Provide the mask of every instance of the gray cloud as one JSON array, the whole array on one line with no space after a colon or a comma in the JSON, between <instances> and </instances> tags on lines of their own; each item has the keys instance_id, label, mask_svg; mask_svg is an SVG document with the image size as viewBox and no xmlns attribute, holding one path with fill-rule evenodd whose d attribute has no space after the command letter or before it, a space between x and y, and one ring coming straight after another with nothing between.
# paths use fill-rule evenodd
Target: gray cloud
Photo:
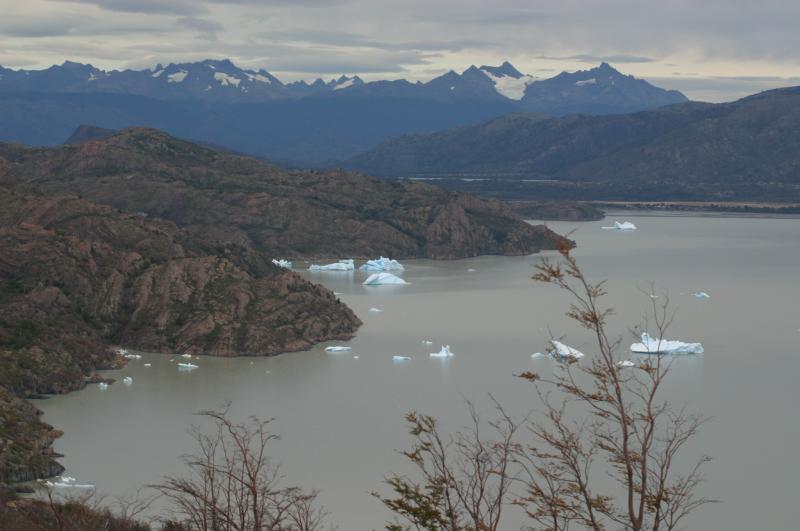
<instances>
[{"instance_id":1,"label":"gray cloud","mask_svg":"<svg viewBox=\"0 0 800 531\"><path fill-rule=\"evenodd\" d=\"M218 32L223 31L224 27L220 23L202 18L191 16L178 18L175 25L179 27L193 30L209 38L215 39Z\"/></svg>"},{"instance_id":2,"label":"gray cloud","mask_svg":"<svg viewBox=\"0 0 800 531\"><path fill-rule=\"evenodd\" d=\"M655 59L648 57L632 55L602 55L578 54L564 57L538 56L539 58L549 60L561 60L574 61L594 64L603 62L612 63L647 63L654 62Z\"/></svg>"},{"instance_id":3,"label":"gray cloud","mask_svg":"<svg viewBox=\"0 0 800 531\"><path fill-rule=\"evenodd\" d=\"M106 10L125 13L192 15L206 12L206 9L201 0L55 0L60 2L86 4L92 5Z\"/></svg>"}]
</instances>

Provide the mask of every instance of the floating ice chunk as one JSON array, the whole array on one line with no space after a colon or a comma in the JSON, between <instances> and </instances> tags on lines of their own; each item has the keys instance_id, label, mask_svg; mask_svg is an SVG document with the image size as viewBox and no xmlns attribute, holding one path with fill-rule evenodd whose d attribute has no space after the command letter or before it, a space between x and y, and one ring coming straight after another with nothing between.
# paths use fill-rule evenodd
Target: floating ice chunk
<instances>
[{"instance_id":1,"label":"floating ice chunk","mask_svg":"<svg viewBox=\"0 0 800 531\"><path fill-rule=\"evenodd\" d=\"M107 390L109 386L108 384L104 382L100 382L99 384L98 382L98 388L102 391L103 391Z\"/></svg>"},{"instance_id":2,"label":"floating ice chunk","mask_svg":"<svg viewBox=\"0 0 800 531\"><path fill-rule=\"evenodd\" d=\"M198 368L198 365L192 363L188 363L180 362L177 365L180 371L181 370L193 370Z\"/></svg>"},{"instance_id":3,"label":"floating ice chunk","mask_svg":"<svg viewBox=\"0 0 800 531\"><path fill-rule=\"evenodd\" d=\"M552 340L550 341L554 348L548 353L551 357L559 359L579 359L585 356L583 353L572 347L566 345L558 341Z\"/></svg>"},{"instance_id":4,"label":"floating ice chunk","mask_svg":"<svg viewBox=\"0 0 800 531\"><path fill-rule=\"evenodd\" d=\"M629 360L619 360L616 365L621 368L627 368L635 366L635 363Z\"/></svg>"},{"instance_id":5,"label":"floating ice chunk","mask_svg":"<svg viewBox=\"0 0 800 531\"><path fill-rule=\"evenodd\" d=\"M123 378L123 384L127 386L131 386L133 383L133 378L129 376L127 376Z\"/></svg>"},{"instance_id":6,"label":"floating ice chunk","mask_svg":"<svg viewBox=\"0 0 800 531\"><path fill-rule=\"evenodd\" d=\"M408 356L394 355L392 359L394 360L392 361L409 361L412 359Z\"/></svg>"},{"instance_id":7,"label":"floating ice chunk","mask_svg":"<svg viewBox=\"0 0 800 531\"><path fill-rule=\"evenodd\" d=\"M382 313L383 311L384 310L375 307L371 307L368 311L372 313Z\"/></svg>"},{"instance_id":8,"label":"floating ice chunk","mask_svg":"<svg viewBox=\"0 0 800 531\"><path fill-rule=\"evenodd\" d=\"M119 350L118 348L118 353L122 356L127 359L141 359L142 356L138 354L130 353L128 350L120 348Z\"/></svg>"},{"instance_id":9,"label":"floating ice chunk","mask_svg":"<svg viewBox=\"0 0 800 531\"><path fill-rule=\"evenodd\" d=\"M693 295L695 298L702 299L709 299L710 297L710 295L705 292L696 292L698 293L693 293Z\"/></svg>"},{"instance_id":10,"label":"floating ice chunk","mask_svg":"<svg viewBox=\"0 0 800 531\"><path fill-rule=\"evenodd\" d=\"M313 264L309 266L309 271L314 271L318 272L323 271L353 271L355 267L352 259L342 259L337 262L325 265L321 265Z\"/></svg>"},{"instance_id":11,"label":"floating ice chunk","mask_svg":"<svg viewBox=\"0 0 800 531\"><path fill-rule=\"evenodd\" d=\"M433 344L433 342L429 340L423 340L420 342L424 345L429 346Z\"/></svg>"},{"instance_id":12,"label":"floating ice chunk","mask_svg":"<svg viewBox=\"0 0 800 531\"><path fill-rule=\"evenodd\" d=\"M640 343L633 343L630 348L631 352L649 354L702 354L704 350L701 343L686 343L681 341L653 338L646 333L642 334Z\"/></svg>"},{"instance_id":13,"label":"floating ice chunk","mask_svg":"<svg viewBox=\"0 0 800 531\"><path fill-rule=\"evenodd\" d=\"M608 230L617 230L626 231L635 230L638 228L631 222L627 221L621 222L615 221L613 226L607 226L601 228Z\"/></svg>"},{"instance_id":14,"label":"floating ice chunk","mask_svg":"<svg viewBox=\"0 0 800 531\"><path fill-rule=\"evenodd\" d=\"M359 356L358 355L354 355L353 358L353 359L358 360L359 358Z\"/></svg>"},{"instance_id":15,"label":"floating ice chunk","mask_svg":"<svg viewBox=\"0 0 800 531\"><path fill-rule=\"evenodd\" d=\"M437 353L430 353L430 357L434 357L447 358L454 356L454 354L450 351L450 347L451 346L447 345L446 346L442 346L440 351Z\"/></svg>"},{"instance_id":16,"label":"floating ice chunk","mask_svg":"<svg viewBox=\"0 0 800 531\"><path fill-rule=\"evenodd\" d=\"M272 259L272 263L277 266L289 269L293 268L292 267L292 262L284 259Z\"/></svg>"},{"instance_id":17,"label":"floating ice chunk","mask_svg":"<svg viewBox=\"0 0 800 531\"><path fill-rule=\"evenodd\" d=\"M329 346L325 348L325 351L329 353L337 353L348 352L352 351L352 347L346 346Z\"/></svg>"},{"instance_id":18,"label":"floating ice chunk","mask_svg":"<svg viewBox=\"0 0 800 531\"><path fill-rule=\"evenodd\" d=\"M54 478L54 481L44 481L45 485L50 488L66 488L89 489L93 489L96 487L94 485L86 484L77 484L75 477L63 476Z\"/></svg>"},{"instance_id":19,"label":"floating ice chunk","mask_svg":"<svg viewBox=\"0 0 800 531\"><path fill-rule=\"evenodd\" d=\"M186 353L184 354L182 354L181 357L187 359L191 359L193 355Z\"/></svg>"},{"instance_id":20,"label":"floating ice chunk","mask_svg":"<svg viewBox=\"0 0 800 531\"><path fill-rule=\"evenodd\" d=\"M535 359L542 358L546 356L544 353L540 352L536 352L532 354L531 353L531 358Z\"/></svg>"},{"instance_id":21,"label":"floating ice chunk","mask_svg":"<svg viewBox=\"0 0 800 531\"><path fill-rule=\"evenodd\" d=\"M393 274L384 272L380 272L371 274L363 283L363 285L403 285L408 283L401 278Z\"/></svg>"},{"instance_id":22,"label":"floating ice chunk","mask_svg":"<svg viewBox=\"0 0 800 531\"><path fill-rule=\"evenodd\" d=\"M379 259L373 260L369 260L359 268L361 271L368 272L372 272L389 271L393 270L400 271L404 270L404 266L399 262L395 260L381 256Z\"/></svg>"},{"instance_id":23,"label":"floating ice chunk","mask_svg":"<svg viewBox=\"0 0 800 531\"><path fill-rule=\"evenodd\" d=\"M468 267L467 272L475 272L478 271L474 268L469 268Z\"/></svg>"},{"instance_id":24,"label":"floating ice chunk","mask_svg":"<svg viewBox=\"0 0 800 531\"><path fill-rule=\"evenodd\" d=\"M150 363L146 363L145 362L144 367L150 367L153 365Z\"/></svg>"}]
</instances>

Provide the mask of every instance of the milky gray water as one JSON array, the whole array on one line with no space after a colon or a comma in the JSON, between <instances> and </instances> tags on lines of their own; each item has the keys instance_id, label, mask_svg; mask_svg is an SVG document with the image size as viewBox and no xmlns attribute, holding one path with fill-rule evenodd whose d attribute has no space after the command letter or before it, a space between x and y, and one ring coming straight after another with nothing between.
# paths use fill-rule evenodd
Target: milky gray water
<instances>
[{"instance_id":1,"label":"milky gray water","mask_svg":"<svg viewBox=\"0 0 800 531\"><path fill-rule=\"evenodd\" d=\"M192 414L232 400L235 416L275 417L274 428L282 437L272 455L282 463L289 482L320 489L322 501L341 530L380 529L387 515L369 493L380 488L383 475L405 467L396 451L408 443L402 415L411 409L435 415L449 428L459 428L465 420L465 400L475 400L482 411L491 410L487 392L519 415L537 406L532 386L512 376L527 369L547 370L549 359L531 360L531 353L545 349L549 327L557 336L565 332L568 343L591 353L590 339L562 316L569 301L563 293L530 280L538 256L524 257L485 257L450 262L405 261L407 286L364 287L362 272L308 275L337 292L365 322L347 354L325 354L323 344L311 350L267 359L198 359L198 370L180 374L169 356L151 354L110 375L120 380L129 374L135 381L129 388L119 382L103 393L94 385L82 391L37 402L47 421L66 432L55 445L69 474L111 496L130 494L139 486L156 482L165 474L181 472L179 456L192 449L187 430L197 419ZM710 530L796 529L800 511L796 505L800 466L800 424L798 420L800 361L800 219L651 216L629 217L639 230L626 233L599 229L616 218L590 223L550 223L560 233L575 229L576 255L592 279L608 279L608 304L618 310L611 327L621 334L638 321L649 301L638 291L655 281L659 292L666 291L678 313L669 338L703 342L706 354L676 360L666 391L671 399L713 417L690 452L713 455L704 492L722 502L705 508L687 522L687 528ZM428 357L444 343L456 354L449 361ZM712 295L708 300L695 299L690 293L702 290ZM393 362L392 355L411 356L409 362ZM427 338L435 343L431 348L420 343Z\"/></svg>"}]
</instances>

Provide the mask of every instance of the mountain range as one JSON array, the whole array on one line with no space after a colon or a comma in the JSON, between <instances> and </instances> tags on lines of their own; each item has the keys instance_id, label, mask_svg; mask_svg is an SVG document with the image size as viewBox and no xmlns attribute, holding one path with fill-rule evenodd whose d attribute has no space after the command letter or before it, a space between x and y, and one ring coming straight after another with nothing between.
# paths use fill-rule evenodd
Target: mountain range
<instances>
[{"instance_id":1,"label":"mountain range","mask_svg":"<svg viewBox=\"0 0 800 531\"><path fill-rule=\"evenodd\" d=\"M538 79L523 74L507 61L499 66L472 66L460 73L451 71L425 83L400 80L365 82L357 76L342 76L326 81L284 83L267 71L242 69L228 60L206 60L202 62L159 65L147 70L105 71L86 64L67 62L42 70L16 70L0 67L0 140L17 141L33 145L58 145L79 125L88 123L113 130L137 125L154 127L187 139L211 143L269 159L309 166L347 159L371 148L389 137L407 133L426 132L475 123L514 112L526 111L554 115L574 113L601 114L642 110L687 100L680 92L665 90L621 73L605 63L590 70L561 74L549 79Z\"/></svg>"},{"instance_id":2,"label":"mountain range","mask_svg":"<svg viewBox=\"0 0 800 531\"><path fill-rule=\"evenodd\" d=\"M798 200L800 195L800 87L769 91L725 104L683 103L635 113L598 116L578 115L551 117L528 113L511 114L479 124L427 134L407 135L388 140L376 148L348 162L347 167L383 176L448 179L454 187L513 197L605 199Z\"/></svg>"}]
</instances>

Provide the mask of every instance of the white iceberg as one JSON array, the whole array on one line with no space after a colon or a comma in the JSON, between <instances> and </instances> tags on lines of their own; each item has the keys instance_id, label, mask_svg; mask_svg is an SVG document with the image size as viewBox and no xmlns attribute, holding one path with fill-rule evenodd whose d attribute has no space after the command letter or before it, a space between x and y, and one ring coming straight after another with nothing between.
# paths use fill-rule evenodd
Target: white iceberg
<instances>
[{"instance_id":1,"label":"white iceberg","mask_svg":"<svg viewBox=\"0 0 800 531\"><path fill-rule=\"evenodd\" d=\"M348 352L352 351L352 347L346 346L329 346L325 348L325 352L332 353L337 353Z\"/></svg>"},{"instance_id":2,"label":"white iceberg","mask_svg":"<svg viewBox=\"0 0 800 531\"><path fill-rule=\"evenodd\" d=\"M371 307L368 311L372 313L382 313L383 311L384 310L375 307Z\"/></svg>"},{"instance_id":3,"label":"white iceberg","mask_svg":"<svg viewBox=\"0 0 800 531\"><path fill-rule=\"evenodd\" d=\"M308 269L310 271L322 272L323 271L353 271L355 268L353 259L342 259L337 262L325 265L312 264Z\"/></svg>"},{"instance_id":4,"label":"white iceberg","mask_svg":"<svg viewBox=\"0 0 800 531\"><path fill-rule=\"evenodd\" d=\"M429 340L423 340L420 342L424 345L429 346L433 344L433 342Z\"/></svg>"},{"instance_id":5,"label":"white iceberg","mask_svg":"<svg viewBox=\"0 0 800 531\"><path fill-rule=\"evenodd\" d=\"M277 266L288 269L292 269L292 262L284 259L272 259L272 263Z\"/></svg>"},{"instance_id":6,"label":"white iceberg","mask_svg":"<svg viewBox=\"0 0 800 531\"><path fill-rule=\"evenodd\" d=\"M50 488L68 488L89 489L93 489L96 487L94 485L86 484L77 484L75 477L64 476L54 478L54 481L44 481L45 485Z\"/></svg>"},{"instance_id":7,"label":"white iceberg","mask_svg":"<svg viewBox=\"0 0 800 531\"><path fill-rule=\"evenodd\" d=\"M192 357L192 355L187 353L181 355L182 358L191 359Z\"/></svg>"},{"instance_id":8,"label":"white iceberg","mask_svg":"<svg viewBox=\"0 0 800 531\"><path fill-rule=\"evenodd\" d=\"M390 273L382 272L371 274L363 283L363 285L403 285L408 283L405 280Z\"/></svg>"},{"instance_id":9,"label":"white iceberg","mask_svg":"<svg viewBox=\"0 0 800 531\"><path fill-rule=\"evenodd\" d=\"M622 361L618 361L616 365L621 368L627 368L635 366L635 363L629 360L620 360Z\"/></svg>"},{"instance_id":10,"label":"white iceberg","mask_svg":"<svg viewBox=\"0 0 800 531\"><path fill-rule=\"evenodd\" d=\"M144 367L150 367L153 365L150 363L146 363L145 362Z\"/></svg>"},{"instance_id":11,"label":"white iceberg","mask_svg":"<svg viewBox=\"0 0 800 531\"><path fill-rule=\"evenodd\" d=\"M468 267L467 272L475 272L478 271L474 268L469 268Z\"/></svg>"},{"instance_id":12,"label":"white iceberg","mask_svg":"<svg viewBox=\"0 0 800 531\"><path fill-rule=\"evenodd\" d=\"M531 353L531 358L534 359L542 358L546 356L546 355L541 352L536 352L532 354Z\"/></svg>"},{"instance_id":13,"label":"white iceberg","mask_svg":"<svg viewBox=\"0 0 800 531\"><path fill-rule=\"evenodd\" d=\"M583 353L572 347L566 345L558 341L552 340L549 342L553 345L553 349L548 353L551 357L559 359L579 359L585 356Z\"/></svg>"},{"instance_id":14,"label":"white iceberg","mask_svg":"<svg viewBox=\"0 0 800 531\"><path fill-rule=\"evenodd\" d=\"M133 378L129 376L127 376L123 378L123 384L127 386L131 386L133 383Z\"/></svg>"},{"instance_id":15,"label":"white iceberg","mask_svg":"<svg viewBox=\"0 0 800 531\"><path fill-rule=\"evenodd\" d=\"M705 292L696 292L698 293L693 293L693 295L695 298L702 299L710 299L710 295Z\"/></svg>"},{"instance_id":16,"label":"white iceberg","mask_svg":"<svg viewBox=\"0 0 800 531\"><path fill-rule=\"evenodd\" d=\"M412 359L408 356L394 355L392 359L394 360L392 361L409 361Z\"/></svg>"},{"instance_id":17,"label":"white iceberg","mask_svg":"<svg viewBox=\"0 0 800 531\"><path fill-rule=\"evenodd\" d=\"M122 356L127 359L141 359L142 356L138 354L131 353L125 349L120 348L119 350L118 348L118 353Z\"/></svg>"},{"instance_id":18,"label":"white iceberg","mask_svg":"<svg viewBox=\"0 0 800 531\"><path fill-rule=\"evenodd\" d=\"M180 371L181 370L193 370L198 368L198 365L191 363L187 363L179 362L177 365Z\"/></svg>"},{"instance_id":19,"label":"white iceberg","mask_svg":"<svg viewBox=\"0 0 800 531\"><path fill-rule=\"evenodd\" d=\"M617 230L626 231L635 230L638 228L631 222L627 221L621 222L615 221L613 226L605 226L601 228L608 230Z\"/></svg>"},{"instance_id":20,"label":"white iceberg","mask_svg":"<svg viewBox=\"0 0 800 531\"><path fill-rule=\"evenodd\" d=\"M99 384L98 382L98 388L102 391L103 391L107 390L109 386L108 384L104 382L100 382Z\"/></svg>"},{"instance_id":21,"label":"white iceberg","mask_svg":"<svg viewBox=\"0 0 800 531\"><path fill-rule=\"evenodd\" d=\"M430 357L448 358L454 356L454 354L450 351L450 347L451 346L447 345L446 346L442 346L440 351L437 353L430 353Z\"/></svg>"},{"instance_id":22,"label":"white iceberg","mask_svg":"<svg viewBox=\"0 0 800 531\"><path fill-rule=\"evenodd\" d=\"M704 350L701 343L690 343L674 340L668 340L657 338L653 338L646 332L642 334L640 343L634 343L630 346L630 350L635 353L652 354L702 354Z\"/></svg>"},{"instance_id":23,"label":"white iceberg","mask_svg":"<svg viewBox=\"0 0 800 531\"><path fill-rule=\"evenodd\" d=\"M396 260L381 256L379 259L373 260L369 260L359 268L361 271L368 272L372 272L389 271L393 270L398 271L404 271L404 266Z\"/></svg>"}]
</instances>

